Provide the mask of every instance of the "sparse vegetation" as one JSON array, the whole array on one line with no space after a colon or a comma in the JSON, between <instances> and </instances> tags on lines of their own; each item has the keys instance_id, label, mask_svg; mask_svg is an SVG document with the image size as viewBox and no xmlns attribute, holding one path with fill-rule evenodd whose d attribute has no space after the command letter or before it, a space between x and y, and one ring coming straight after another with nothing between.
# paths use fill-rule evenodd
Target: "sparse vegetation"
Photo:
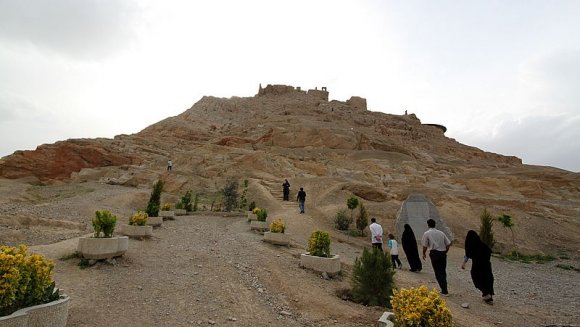
<instances>
[{"instance_id":1,"label":"sparse vegetation","mask_svg":"<svg viewBox=\"0 0 580 327\"><path fill-rule=\"evenodd\" d=\"M98 238L101 237L101 232L104 233L102 237L107 238L113 237L112 236L115 228L117 217L107 210L100 211L96 211L95 216L92 221L92 223L94 230L94 237Z\"/></svg>"},{"instance_id":2,"label":"sparse vegetation","mask_svg":"<svg viewBox=\"0 0 580 327\"><path fill-rule=\"evenodd\" d=\"M512 236L513 247L514 251L517 247L516 248L515 235L513 229L514 224L511 216L506 214L503 214L499 216L498 215L497 220L501 222L501 223L504 228L508 228L511 232Z\"/></svg>"},{"instance_id":3,"label":"sparse vegetation","mask_svg":"<svg viewBox=\"0 0 580 327\"><path fill-rule=\"evenodd\" d=\"M275 233L284 233L285 231L285 226L284 222L281 218L277 218L270 224L269 229L270 227L270 232Z\"/></svg>"},{"instance_id":4,"label":"sparse vegetation","mask_svg":"<svg viewBox=\"0 0 580 327\"><path fill-rule=\"evenodd\" d=\"M331 257L330 250L330 242L331 244L330 236L328 232L320 231L314 231L311 235L309 239L308 248L310 255L322 257Z\"/></svg>"},{"instance_id":5,"label":"sparse vegetation","mask_svg":"<svg viewBox=\"0 0 580 327\"><path fill-rule=\"evenodd\" d=\"M142 211L138 211L131 216L129 221L129 225L141 226L145 226L147 224L148 214Z\"/></svg>"},{"instance_id":6,"label":"sparse vegetation","mask_svg":"<svg viewBox=\"0 0 580 327\"><path fill-rule=\"evenodd\" d=\"M149 201L147 206L146 213L147 213L149 217L157 217L159 212L161 195L163 188L163 182L159 179L154 185Z\"/></svg>"},{"instance_id":7,"label":"sparse vegetation","mask_svg":"<svg viewBox=\"0 0 580 327\"><path fill-rule=\"evenodd\" d=\"M198 196L197 192L194 198L194 201L192 211L194 211L194 212L198 211L199 198L199 194ZM205 210L205 205L204 208ZM187 211L187 208L186 209Z\"/></svg>"},{"instance_id":8,"label":"sparse vegetation","mask_svg":"<svg viewBox=\"0 0 580 327\"><path fill-rule=\"evenodd\" d=\"M237 190L238 186L238 182L234 179L230 179L226 181L226 184L222 192L224 199L224 211L230 212L238 207L238 192Z\"/></svg>"},{"instance_id":9,"label":"sparse vegetation","mask_svg":"<svg viewBox=\"0 0 580 327\"><path fill-rule=\"evenodd\" d=\"M182 197L180 202L182 203L184 209L188 212L195 211L194 209L193 211L192 200L192 191L190 190L188 190Z\"/></svg>"},{"instance_id":10,"label":"sparse vegetation","mask_svg":"<svg viewBox=\"0 0 580 327\"><path fill-rule=\"evenodd\" d=\"M170 203L165 203L162 208L163 211L167 211L171 210L172 206L172 204Z\"/></svg>"},{"instance_id":11,"label":"sparse vegetation","mask_svg":"<svg viewBox=\"0 0 580 327\"><path fill-rule=\"evenodd\" d=\"M351 211L351 215L350 219L352 223L353 220L353 213L354 209L356 209L359 204L359 200L355 196L351 196L348 200L347 198L347 205L348 209Z\"/></svg>"},{"instance_id":12,"label":"sparse vegetation","mask_svg":"<svg viewBox=\"0 0 580 327\"><path fill-rule=\"evenodd\" d=\"M337 212L334 222L335 222L335 227L339 230L345 231L349 229L350 224L352 223L352 219L346 214L346 210L342 209Z\"/></svg>"},{"instance_id":13,"label":"sparse vegetation","mask_svg":"<svg viewBox=\"0 0 580 327\"><path fill-rule=\"evenodd\" d=\"M253 211L256 207L256 205L255 201L251 201L248 207L248 211L252 211L253 213Z\"/></svg>"},{"instance_id":14,"label":"sparse vegetation","mask_svg":"<svg viewBox=\"0 0 580 327\"><path fill-rule=\"evenodd\" d=\"M558 264L555 266L561 269L568 270L572 270L578 272L580 272L580 268L576 268L575 266L563 264Z\"/></svg>"},{"instance_id":15,"label":"sparse vegetation","mask_svg":"<svg viewBox=\"0 0 580 327\"><path fill-rule=\"evenodd\" d=\"M249 182L246 178L243 183L244 187L240 198L240 206L239 208L243 210L247 205L247 194L249 183Z\"/></svg>"},{"instance_id":16,"label":"sparse vegetation","mask_svg":"<svg viewBox=\"0 0 580 327\"><path fill-rule=\"evenodd\" d=\"M268 216L267 210L265 209L260 209L256 212L257 220L260 221L265 222Z\"/></svg>"},{"instance_id":17,"label":"sparse vegetation","mask_svg":"<svg viewBox=\"0 0 580 327\"><path fill-rule=\"evenodd\" d=\"M386 253L375 248L370 251L365 247L361 257L355 259L351 281L352 287L352 297L353 301L367 305L378 306L388 306L394 285L393 275L395 273L392 267L390 256Z\"/></svg>"},{"instance_id":18,"label":"sparse vegetation","mask_svg":"<svg viewBox=\"0 0 580 327\"><path fill-rule=\"evenodd\" d=\"M365 229L368 225L368 214L366 209L361 200L360 202L359 209L359 213L356 222L356 226L359 231L361 236L364 236L364 231Z\"/></svg>"},{"instance_id":19,"label":"sparse vegetation","mask_svg":"<svg viewBox=\"0 0 580 327\"><path fill-rule=\"evenodd\" d=\"M525 263L536 263L541 264L552 261L556 259L553 255L535 254L530 255L521 253L516 250L513 250L502 256L503 258L508 259L514 261L519 261Z\"/></svg>"},{"instance_id":20,"label":"sparse vegetation","mask_svg":"<svg viewBox=\"0 0 580 327\"><path fill-rule=\"evenodd\" d=\"M481 241L485 244L492 250L495 243L494 238L492 227L493 227L493 218L491 214L484 208L483 212L480 215L480 229L479 234Z\"/></svg>"}]
</instances>

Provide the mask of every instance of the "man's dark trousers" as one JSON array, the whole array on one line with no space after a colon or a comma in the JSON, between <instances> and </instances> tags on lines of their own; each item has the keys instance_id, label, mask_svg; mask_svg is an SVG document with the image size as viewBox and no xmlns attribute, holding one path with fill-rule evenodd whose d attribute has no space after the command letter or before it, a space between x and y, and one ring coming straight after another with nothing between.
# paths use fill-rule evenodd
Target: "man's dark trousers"
<instances>
[{"instance_id":1,"label":"man's dark trousers","mask_svg":"<svg viewBox=\"0 0 580 327\"><path fill-rule=\"evenodd\" d=\"M429 254L435 275L437 281L441 289L442 294L448 294L446 275L446 252L442 251L431 250Z\"/></svg>"}]
</instances>

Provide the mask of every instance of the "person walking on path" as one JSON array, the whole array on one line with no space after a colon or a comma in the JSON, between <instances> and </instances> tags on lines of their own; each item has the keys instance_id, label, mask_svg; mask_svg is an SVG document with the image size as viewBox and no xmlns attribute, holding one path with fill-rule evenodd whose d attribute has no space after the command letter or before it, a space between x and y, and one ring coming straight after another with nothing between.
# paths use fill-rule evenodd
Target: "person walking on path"
<instances>
[{"instance_id":1,"label":"person walking on path","mask_svg":"<svg viewBox=\"0 0 580 327\"><path fill-rule=\"evenodd\" d=\"M389 239L388 244L389 249L390 247L390 254L392 262L393 268L393 269L397 267L397 263L399 269L402 269L402 264L399 258L398 246L398 242L395 239L394 235L392 234L388 234Z\"/></svg>"},{"instance_id":2,"label":"person walking on path","mask_svg":"<svg viewBox=\"0 0 580 327\"><path fill-rule=\"evenodd\" d=\"M461 269L465 269L465 265L469 259L472 259L471 276L473 282L476 288L482 292L482 297L485 303L489 304L493 304L494 287L493 289L494 277L492 271L491 263L490 259L491 255L491 249L483 242L475 231L469 229L465 241L465 254Z\"/></svg>"},{"instance_id":3,"label":"person walking on path","mask_svg":"<svg viewBox=\"0 0 580 327\"><path fill-rule=\"evenodd\" d=\"M297 195L297 199L299 204L300 215L301 214L305 213L305 206L304 208L305 203L306 193L303 189L303 187L300 187L300 190Z\"/></svg>"},{"instance_id":4,"label":"person walking on path","mask_svg":"<svg viewBox=\"0 0 580 327\"><path fill-rule=\"evenodd\" d=\"M377 248L382 251L383 251L382 245L383 243L382 238L383 230L381 225L377 223L376 222L376 218L371 218L371 223L369 226L369 228L371 232L371 243L373 248Z\"/></svg>"},{"instance_id":5,"label":"person walking on path","mask_svg":"<svg viewBox=\"0 0 580 327\"><path fill-rule=\"evenodd\" d=\"M446 274L447 256L447 252L452 243L447 236L441 231L435 228L436 222L432 219L428 219L427 224L429 228L423 235L422 240L423 250L422 255L424 261L426 258L426 252L428 248L430 250L429 255L432 264L436 279L441 289L441 294L447 297L448 291Z\"/></svg>"},{"instance_id":6,"label":"person walking on path","mask_svg":"<svg viewBox=\"0 0 580 327\"><path fill-rule=\"evenodd\" d=\"M282 185L283 187L283 200L285 201L289 201L290 188L290 184L286 178L285 181Z\"/></svg>"},{"instance_id":7,"label":"person walking on path","mask_svg":"<svg viewBox=\"0 0 580 327\"><path fill-rule=\"evenodd\" d=\"M422 269L422 264L420 259L419 254L417 243L413 230L409 224L405 224L404 229L401 240L402 246L410 266L410 272L420 272Z\"/></svg>"},{"instance_id":8,"label":"person walking on path","mask_svg":"<svg viewBox=\"0 0 580 327\"><path fill-rule=\"evenodd\" d=\"M167 171L172 171L172 160L170 160L172 159L168 160L167 165Z\"/></svg>"}]
</instances>

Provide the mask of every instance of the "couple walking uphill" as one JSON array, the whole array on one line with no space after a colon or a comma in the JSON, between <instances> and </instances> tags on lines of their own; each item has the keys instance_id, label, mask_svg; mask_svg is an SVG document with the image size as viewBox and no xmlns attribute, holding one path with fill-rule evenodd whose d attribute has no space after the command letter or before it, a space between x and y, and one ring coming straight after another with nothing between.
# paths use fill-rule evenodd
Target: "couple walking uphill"
<instances>
[{"instance_id":1,"label":"couple walking uphill","mask_svg":"<svg viewBox=\"0 0 580 327\"><path fill-rule=\"evenodd\" d=\"M305 212L305 208L304 208L306 196L306 192L304 191L303 187L300 187L300 191L297 194L297 202L298 200L300 214L306 213ZM283 201L289 201L290 188L290 184L288 180L286 178L283 184L282 183L283 189Z\"/></svg>"},{"instance_id":2,"label":"couple walking uphill","mask_svg":"<svg viewBox=\"0 0 580 327\"><path fill-rule=\"evenodd\" d=\"M493 297L494 293L493 286L494 277L492 272L490 259L491 255L491 249L485 244L480 239L475 231L470 230L466 236L465 245L465 255L461 268L465 270L465 265L469 259L473 260L471 274L472 280L476 288L482 292L482 298L486 304L493 304ZM435 275L437 281L441 289L441 294L447 297L448 293L446 274L447 255L451 242L444 233L435 228L435 221L430 218L427 222L429 228L424 234L422 239L423 251L423 259L426 260L426 250L430 250L429 254Z\"/></svg>"},{"instance_id":3,"label":"couple walking uphill","mask_svg":"<svg viewBox=\"0 0 580 327\"><path fill-rule=\"evenodd\" d=\"M376 222L376 218L371 218L371 223L369 226L371 233L371 242L373 247L383 251L382 245L383 243L382 238L383 230L381 225ZM397 267L400 269L402 268L402 264L398 256L398 243L395 239L394 234L388 234L389 240L387 244L390 250L390 254L392 262L393 268Z\"/></svg>"}]
</instances>

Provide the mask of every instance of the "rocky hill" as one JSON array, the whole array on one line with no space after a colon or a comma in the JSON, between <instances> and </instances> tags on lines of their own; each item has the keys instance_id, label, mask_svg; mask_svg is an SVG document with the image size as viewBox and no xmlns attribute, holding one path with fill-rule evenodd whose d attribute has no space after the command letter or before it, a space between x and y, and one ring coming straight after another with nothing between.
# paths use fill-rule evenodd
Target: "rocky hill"
<instances>
[{"instance_id":1,"label":"rocky hill","mask_svg":"<svg viewBox=\"0 0 580 327\"><path fill-rule=\"evenodd\" d=\"M362 199L371 215L381 219L387 230L394 228L396 215L402 202L411 192L421 192L431 199L460 243L469 228L478 230L480 213L485 207L494 214L507 213L514 217L517 243L522 251L554 253L561 250L575 253L580 243L577 236L580 231L580 174L554 168L525 165L517 158L490 153L458 142L444 135L444 128L424 124L414 115L395 115L369 111L363 98L355 97L343 102L329 99L326 89L305 91L290 86L268 85L252 97L215 98L204 97L180 115L163 120L133 135L118 135L114 139L70 140L39 146L35 151L18 151L0 160L0 176L10 179L20 179L29 183L77 183L92 181L146 188L159 178L166 180L167 192L176 196L189 189L209 196L223 187L228 178L249 179L251 199L274 206L278 205L275 199L284 178L289 178L293 193L302 185L308 193L307 207L320 224L331 228L334 214L344 206L348 197L354 194ZM496 228L499 249L505 249L513 243L509 231ZM167 159L173 160L174 169L170 174L165 171Z\"/></svg>"}]
</instances>

